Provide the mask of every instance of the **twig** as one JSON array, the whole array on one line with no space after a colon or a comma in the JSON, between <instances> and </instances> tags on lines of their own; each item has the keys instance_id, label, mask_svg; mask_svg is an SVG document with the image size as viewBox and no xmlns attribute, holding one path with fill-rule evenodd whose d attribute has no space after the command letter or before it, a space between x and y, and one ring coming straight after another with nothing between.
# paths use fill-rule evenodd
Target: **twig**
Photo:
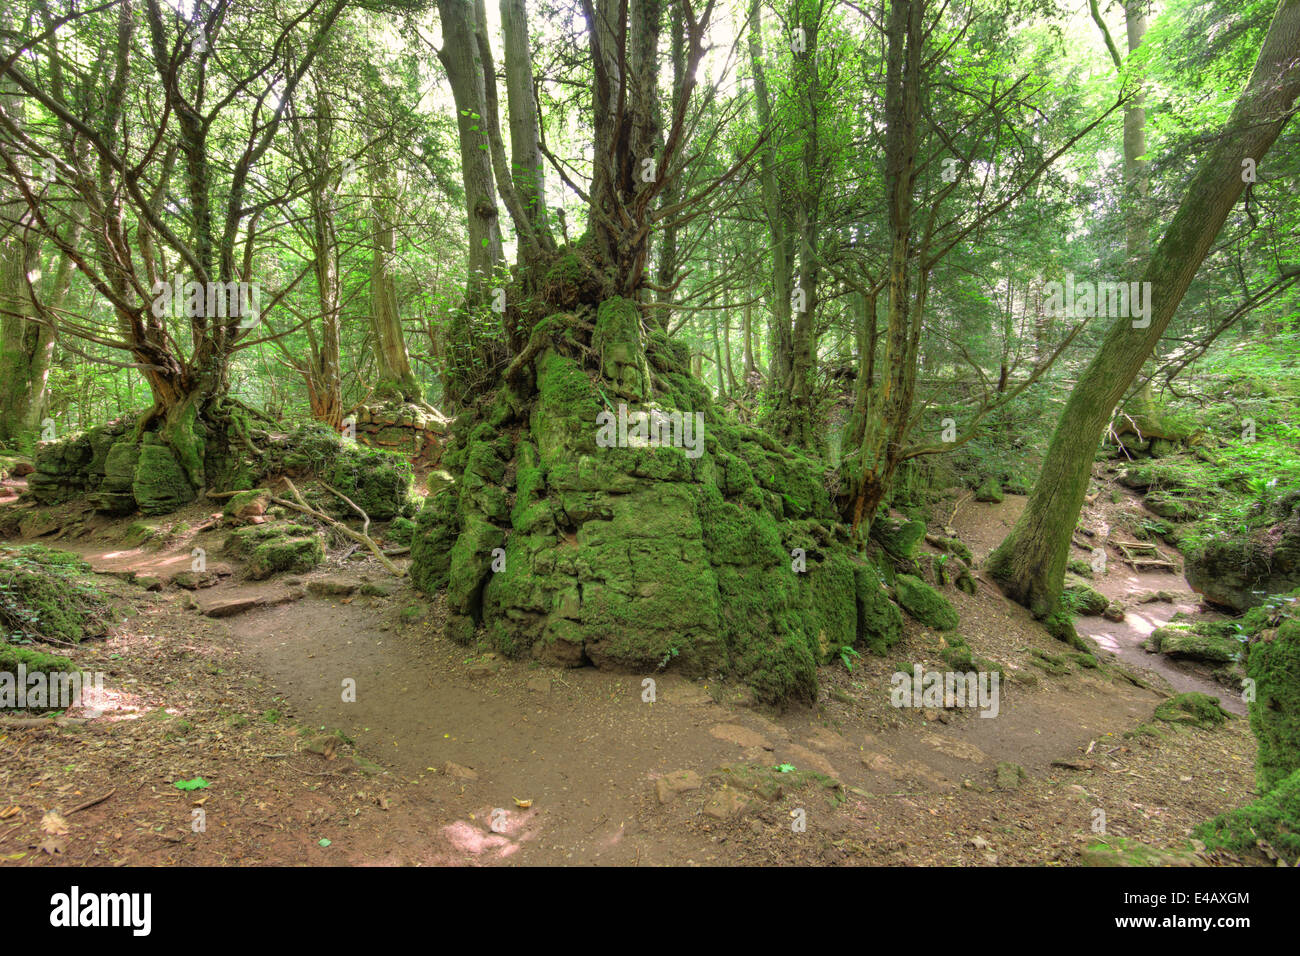
<instances>
[{"instance_id":1,"label":"twig","mask_svg":"<svg viewBox=\"0 0 1300 956\"><path fill-rule=\"evenodd\" d=\"M105 801L115 794L116 789L114 788L103 795L85 802L73 808L65 813L64 817L96 805Z\"/></svg>"}]
</instances>

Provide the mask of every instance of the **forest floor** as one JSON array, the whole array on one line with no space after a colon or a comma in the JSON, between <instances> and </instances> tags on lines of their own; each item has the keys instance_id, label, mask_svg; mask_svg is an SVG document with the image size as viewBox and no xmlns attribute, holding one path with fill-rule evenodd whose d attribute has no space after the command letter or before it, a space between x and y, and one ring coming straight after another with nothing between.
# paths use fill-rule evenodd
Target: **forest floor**
<instances>
[{"instance_id":1,"label":"forest floor","mask_svg":"<svg viewBox=\"0 0 1300 956\"><path fill-rule=\"evenodd\" d=\"M7 865L336 864L815 864L1072 865L1110 858L1089 850L1093 844L1183 849L1192 826L1252 799L1254 741L1243 718L1209 730L1150 723L1153 709L1172 687L1232 695L1200 674L1172 670L1157 662L1137 646L1153 626L1195 600L1178 574L1132 575L1116 565L1094 584L1111 597L1159 588L1183 592L1177 603L1134 605L1125 624L1082 618L1079 628L1102 644L1101 668L1059 657L1068 650L984 579L973 597L948 588L971 650L1006 669L995 719L964 709L898 709L889 704L890 674L915 663L942 670L943 637L908 620L906 637L888 656L823 667L818 705L774 714L750 705L741 689L674 677L556 669L476 653L441 638L441 601L430 602L360 553L337 555L310 574L258 583L241 580L236 566L210 587L190 591L169 582L198 544L217 554L221 534L179 535L158 551L118 545L125 526L65 508L43 543L82 554L99 572L160 578L161 591L128 585L130 607L106 639L81 645L71 656L84 670L105 672L105 694L64 715L83 721L0 730L0 863ZM1011 496L996 506L963 501L950 522L981 560L1009 529L1025 499ZM1097 527L1133 501L1087 510L1080 523ZM389 596L329 595L366 582L391 590ZM208 786L186 792L173 784L201 777ZM644 677L656 680L654 702L643 701ZM355 680L356 701L343 702L346 680ZM207 512L175 515L197 526Z\"/></svg>"}]
</instances>

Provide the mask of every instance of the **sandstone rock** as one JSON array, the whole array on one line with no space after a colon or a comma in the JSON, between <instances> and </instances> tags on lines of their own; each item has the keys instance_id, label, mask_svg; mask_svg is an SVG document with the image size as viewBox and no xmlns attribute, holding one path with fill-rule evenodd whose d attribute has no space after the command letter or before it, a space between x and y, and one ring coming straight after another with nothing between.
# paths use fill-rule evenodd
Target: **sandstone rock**
<instances>
[{"instance_id":1,"label":"sandstone rock","mask_svg":"<svg viewBox=\"0 0 1300 956\"><path fill-rule=\"evenodd\" d=\"M670 803L680 793L698 789L702 786L703 782L699 774L691 770L680 770L664 775L656 780L656 791L658 800L662 804Z\"/></svg>"}]
</instances>

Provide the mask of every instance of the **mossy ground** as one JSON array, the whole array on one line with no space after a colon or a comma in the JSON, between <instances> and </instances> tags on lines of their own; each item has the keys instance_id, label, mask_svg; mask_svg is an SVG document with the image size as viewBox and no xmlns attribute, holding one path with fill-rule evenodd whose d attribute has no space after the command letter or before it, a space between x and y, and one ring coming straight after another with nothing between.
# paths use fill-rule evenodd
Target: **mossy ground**
<instances>
[{"instance_id":1,"label":"mossy ground","mask_svg":"<svg viewBox=\"0 0 1300 956\"><path fill-rule=\"evenodd\" d=\"M0 638L9 641L47 640L63 644L75 644L103 633L108 609L102 594L97 590L87 564L75 555L32 544L16 547L0 548Z\"/></svg>"},{"instance_id":2,"label":"mossy ground","mask_svg":"<svg viewBox=\"0 0 1300 956\"><path fill-rule=\"evenodd\" d=\"M1261 840L1290 866L1300 864L1300 770L1296 770L1278 782L1276 786L1260 799L1207 821L1194 831L1194 836L1204 841L1208 849L1224 849L1243 854L1253 854L1259 851Z\"/></svg>"}]
</instances>

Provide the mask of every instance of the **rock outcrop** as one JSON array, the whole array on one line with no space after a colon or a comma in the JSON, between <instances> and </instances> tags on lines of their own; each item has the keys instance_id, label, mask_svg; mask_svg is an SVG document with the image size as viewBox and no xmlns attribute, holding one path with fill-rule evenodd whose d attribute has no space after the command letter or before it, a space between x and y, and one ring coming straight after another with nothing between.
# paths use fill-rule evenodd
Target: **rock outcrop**
<instances>
[{"instance_id":1,"label":"rock outcrop","mask_svg":"<svg viewBox=\"0 0 1300 956\"><path fill-rule=\"evenodd\" d=\"M729 674L748 681L760 701L814 700L817 667L847 646L863 645L882 652L901 636L902 620L874 566L857 556L831 505L820 463L782 447L760 429L735 424L714 408L708 389L690 376L687 353L657 330L642 340L640 311L633 302L615 297L590 314L558 314L542 321L532 334L528 367L458 416L442 464L453 480L432 489L412 540L412 580L428 593L447 588L447 636L466 644L481 626L495 651L572 666L590 663L649 673L670 665L690 675Z\"/></svg>"}]
</instances>

